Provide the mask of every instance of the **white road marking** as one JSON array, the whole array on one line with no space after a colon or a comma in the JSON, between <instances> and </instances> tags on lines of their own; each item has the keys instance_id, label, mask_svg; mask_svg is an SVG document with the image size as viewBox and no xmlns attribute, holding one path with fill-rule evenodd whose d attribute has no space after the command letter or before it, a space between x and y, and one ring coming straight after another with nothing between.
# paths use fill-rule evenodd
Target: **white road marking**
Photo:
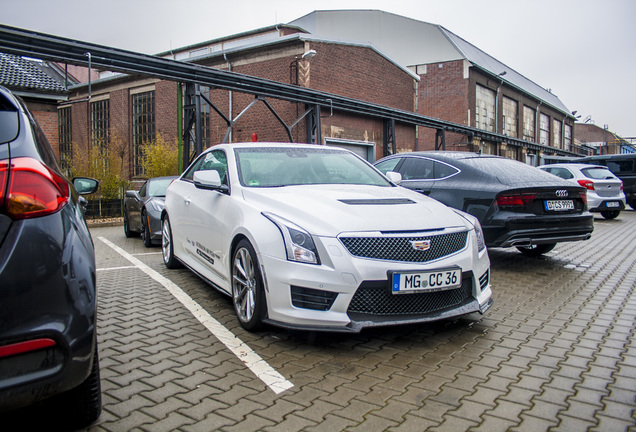
<instances>
[{"instance_id":1,"label":"white road marking","mask_svg":"<svg viewBox=\"0 0 636 432\"><path fill-rule=\"evenodd\" d=\"M95 270L99 272L102 271L120 270L131 269L137 269L137 267L135 266L122 266L118 267L102 268L97 269Z\"/></svg>"},{"instance_id":2,"label":"white road marking","mask_svg":"<svg viewBox=\"0 0 636 432\"><path fill-rule=\"evenodd\" d=\"M100 240L132 263L138 268L163 286L192 313L195 318L201 323L260 379L273 391L278 394L293 387L293 384L274 369L249 347L213 317L177 285L122 249L103 237L99 237Z\"/></svg>"}]
</instances>

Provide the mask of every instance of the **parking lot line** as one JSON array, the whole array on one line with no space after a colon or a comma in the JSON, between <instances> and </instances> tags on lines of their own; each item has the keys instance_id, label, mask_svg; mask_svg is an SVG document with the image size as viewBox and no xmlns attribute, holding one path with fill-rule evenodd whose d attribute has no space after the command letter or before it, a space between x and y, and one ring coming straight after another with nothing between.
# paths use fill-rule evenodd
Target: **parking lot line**
<instances>
[{"instance_id":1,"label":"parking lot line","mask_svg":"<svg viewBox=\"0 0 636 432\"><path fill-rule=\"evenodd\" d=\"M275 393L278 394L293 387L292 383L286 379L236 336L213 317L177 285L122 249L103 237L98 238L98 239L118 253L165 288L190 311L193 316L202 324L262 381Z\"/></svg>"},{"instance_id":2,"label":"parking lot line","mask_svg":"<svg viewBox=\"0 0 636 432\"><path fill-rule=\"evenodd\" d=\"M137 269L137 267L135 266L122 266L118 267L100 268L96 269L97 272L106 271L120 270L131 269Z\"/></svg>"}]
</instances>

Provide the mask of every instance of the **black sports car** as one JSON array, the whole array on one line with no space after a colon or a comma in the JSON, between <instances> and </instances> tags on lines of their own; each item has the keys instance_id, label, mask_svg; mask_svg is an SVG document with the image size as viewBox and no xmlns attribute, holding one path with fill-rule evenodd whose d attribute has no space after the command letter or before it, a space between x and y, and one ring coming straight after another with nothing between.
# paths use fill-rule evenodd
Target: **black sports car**
<instances>
[{"instance_id":1,"label":"black sports car","mask_svg":"<svg viewBox=\"0 0 636 432\"><path fill-rule=\"evenodd\" d=\"M5 88L0 86L0 416L2 429L47 430L53 425L68 428L84 427L98 418L101 411L101 395L97 340L96 274L94 246L83 215L83 203L87 202L79 195L94 193L98 186L97 179L77 178L71 183L60 171L51 146L23 102ZM21 415L21 408L35 406L40 417ZM45 425L42 429L25 425L39 420ZM19 419L17 423L6 417Z\"/></svg>"},{"instance_id":2,"label":"black sports car","mask_svg":"<svg viewBox=\"0 0 636 432\"><path fill-rule=\"evenodd\" d=\"M126 191L124 205L124 232L127 237L138 236L140 233L146 247L160 243L162 235L161 230L161 214L164 205L166 189L177 176L167 176L165 177L157 177L147 180L142 186L139 191L131 190Z\"/></svg>"},{"instance_id":3,"label":"black sports car","mask_svg":"<svg viewBox=\"0 0 636 432\"><path fill-rule=\"evenodd\" d=\"M537 256L552 250L557 242L585 240L590 238L593 230L593 216L587 210L585 189L550 175L537 168L503 157L465 152L415 152L389 156L378 161L375 165L382 173L396 172L402 175L401 185L427 195L447 205L467 212L477 217L482 225L488 247L516 247L526 255Z\"/></svg>"}]
</instances>

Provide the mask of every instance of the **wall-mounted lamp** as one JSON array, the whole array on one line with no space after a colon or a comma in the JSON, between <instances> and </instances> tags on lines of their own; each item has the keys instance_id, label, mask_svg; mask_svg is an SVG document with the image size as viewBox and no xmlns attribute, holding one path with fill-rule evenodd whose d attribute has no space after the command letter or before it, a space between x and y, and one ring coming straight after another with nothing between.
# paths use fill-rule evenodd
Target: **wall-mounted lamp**
<instances>
[{"instance_id":1,"label":"wall-mounted lamp","mask_svg":"<svg viewBox=\"0 0 636 432\"><path fill-rule=\"evenodd\" d=\"M316 56L317 54L317 52L315 50L311 49L304 53L301 57L301 59L306 60L310 59Z\"/></svg>"},{"instance_id":2,"label":"wall-mounted lamp","mask_svg":"<svg viewBox=\"0 0 636 432\"><path fill-rule=\"evenodd\" d=\"M309 60L317 55L317 51L310 49L304 53L300 56L296 56L290 64L290 84L298 84L298 62L301 60Z\"/></svg>"}]
</instances>

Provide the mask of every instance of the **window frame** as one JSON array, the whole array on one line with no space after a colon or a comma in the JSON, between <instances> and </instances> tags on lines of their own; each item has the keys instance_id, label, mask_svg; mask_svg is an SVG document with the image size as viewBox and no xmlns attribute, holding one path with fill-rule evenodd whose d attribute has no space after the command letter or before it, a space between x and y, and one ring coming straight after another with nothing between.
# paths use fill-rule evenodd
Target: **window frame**
<instances>
[{"instance_id":1,"label":"window frame","mask_svg":"<svg viewBox=\"0 0 636 432\"><path fill-rule=\"evenodd\" d=\"M475 92L476 97L475 102L475 127L486 131L495 132L495 112L496 96L494 91L484 86L477 84Z\"/></svg>"},{"instance_id":2,"label":"window frame","mask_svg":"<svg viewBox=\"0 0 636 432\"><path fill-rule=\"evenodd\" d=\"M136 93L131 95L132 136L133 146L133 176L141 176L145 174L142 163L143 161L143 147L147 145L156 138L155 129L155 90Z\"/></svg>"}]
</instances>

